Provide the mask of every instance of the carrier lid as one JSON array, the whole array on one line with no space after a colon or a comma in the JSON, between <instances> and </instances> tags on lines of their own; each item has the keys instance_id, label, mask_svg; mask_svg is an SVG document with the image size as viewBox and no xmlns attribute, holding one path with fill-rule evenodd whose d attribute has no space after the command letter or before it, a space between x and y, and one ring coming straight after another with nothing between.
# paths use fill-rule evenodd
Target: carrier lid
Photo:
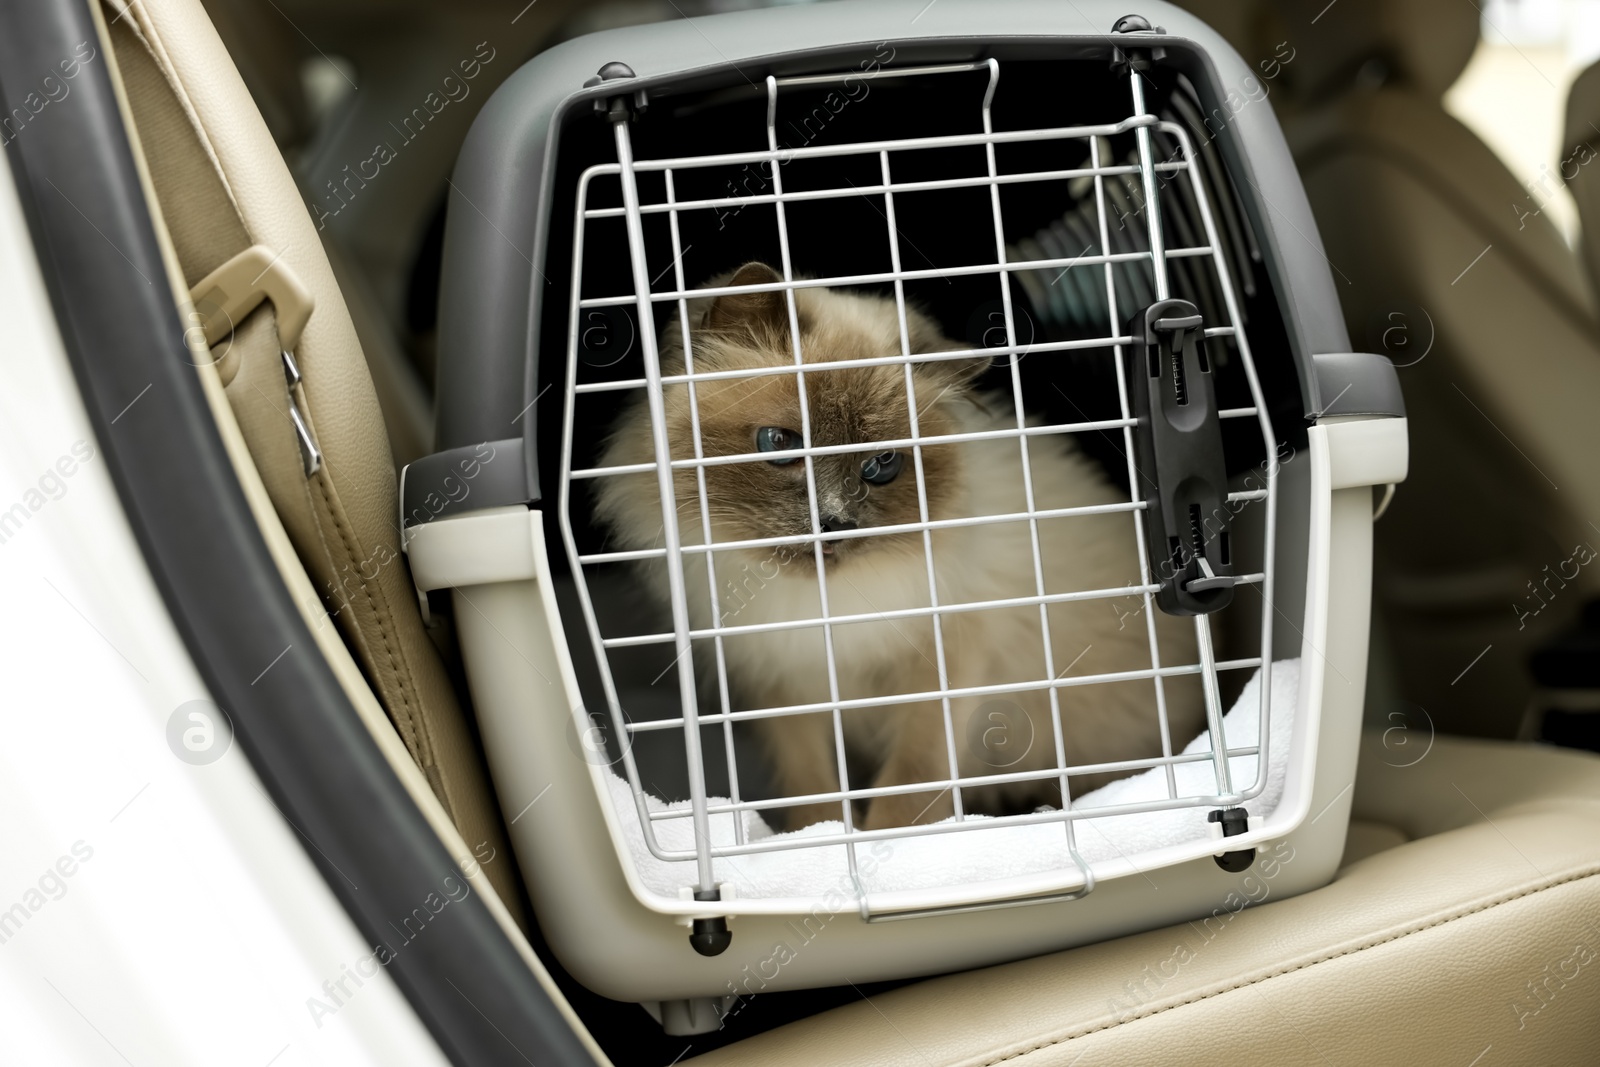
<instances>
[{"instance_id":1,"label":"carrier lid","mask_svg":"<svg viewBox=\"0 0 1600 1067\"><path fill-rule=\"evenodd\" d=\"M478 508L541 500L537 439L540 411L540 316L565 304L544 274L553 212L571 209L556 193L557 147L570 123L599 121L594 111L619 95L659 103L684 94L740 87L763 78L836 70L871 56L896 66L978 59L1112 61L1133 37L1192 83L1205 115L1223 116L1214 138L1259 240L1262 265L1276 292L1298 381L1305 415L1403 413L1395 371L1382 357L1352 354L1331 274L1294 164L1270 105L1233 106L1258 75L1213 28L1176 7L1153 1L1139 9L1150 31L1110 33L1129 13L1121 1L1089 0L1065 6L1046 0L948 0L930 7L921 0L835 4L825 20L807 6L780 7L630 27L573 39L534 57L496 91L474 122L451 179L440 301L436 453L411 465L403 478L402 513L405 525ZM490 443L496 459L465 495L448 490L463 457Z\"/></svg>"}]
</instances>

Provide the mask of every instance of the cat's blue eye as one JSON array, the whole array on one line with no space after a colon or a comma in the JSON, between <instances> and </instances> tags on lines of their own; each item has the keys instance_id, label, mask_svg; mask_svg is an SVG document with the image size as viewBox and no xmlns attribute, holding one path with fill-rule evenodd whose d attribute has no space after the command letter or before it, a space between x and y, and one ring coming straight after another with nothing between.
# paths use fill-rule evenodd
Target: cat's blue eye
<instances>
[{"instance_id":1,"label":"cat's blue eye","mask_svg":"<svg viewBox=\"0 0 1600 1067\"><path fill-rule=\"evenodd\" d=\"M759 428L756 433L756 443L758 451L765 452L785 451L802 447L802 438L799 433L785 428L768 426ZM777 458L768 461L774 465L788 465L798 461L799 457Z\"/></svg>"},{"instance_id":2,"label":"cat's blue eye","mask_svg":"<svg viewBox=\"0 0 1600 1067\"><path fill-rule=\"evenodd\" d=\"M894 480L901 471L903 460L902 454L890 451L878 454L863 462L861 469L861 476L864 481L876 485L886 484Z\"/></svg>"}]
</instances>

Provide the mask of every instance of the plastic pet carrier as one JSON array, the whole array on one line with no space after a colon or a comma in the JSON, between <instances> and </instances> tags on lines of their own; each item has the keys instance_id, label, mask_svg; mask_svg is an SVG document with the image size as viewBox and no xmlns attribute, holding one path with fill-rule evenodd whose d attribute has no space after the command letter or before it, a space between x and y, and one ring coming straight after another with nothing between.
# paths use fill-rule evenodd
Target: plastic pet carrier
<instances>
[{"instance_id":1,"label":"plastic pet carrier","mask_svg":"<svg viewBox=\"0 0 1600 1067\"><path fill-rule=\"evenodd\" d=\"M408 558L424 603L453 615L497 793L544 933L566 968L596 992L644 1004L674 1033L712 1029L739 995L949 972L1231 911L1326 883L1343 851L1365 682L1373 509L1407 470L1405 422L1393 369L1380 357L1350 352L1327 259L1266 96L1271 71L1246 65L1210 28L1170 6L919 0L784 7L605 32L551 48L505 82L477 119L451 182L439 338L439 451L406 469L401 492Z\"/></svg>"}]
</instances>

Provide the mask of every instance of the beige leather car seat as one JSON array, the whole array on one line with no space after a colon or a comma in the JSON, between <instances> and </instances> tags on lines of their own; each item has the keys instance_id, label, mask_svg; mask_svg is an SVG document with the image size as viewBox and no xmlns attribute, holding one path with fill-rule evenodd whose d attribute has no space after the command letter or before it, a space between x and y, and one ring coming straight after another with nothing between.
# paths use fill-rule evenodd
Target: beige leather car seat
<instances>
[{"instance_id":1,"label":"beige leather car seat","mask_svg":"<svg viewBox=\"0 0 1600 1067\"><path fill-rule=\"evenodd\" d=\"M431 390L422 380L370 286L333 234L322 232L323 246L351 319L376 395L396 472L432 451L433 421Z\"/></svg>"},{"instance_id":2,"label":"beige leather car seat","mask_svg":"<svg viewBox=\"0 0 1600 1067\"><path fill-rule=\"evenodd\" d=\"M319 627L336 626L430 789L475 855L509 855L500 816L462 707L423 620L417 594L400 550L395 473L382 414L354 326L317 233L268 130L198 0L143 0L131 6L106 5L111 41L145 160L185 282L196 294L197 311L218 318L207 278L251 247L264 246L263 284L282 278L279 296L208 332L217 371L257 472L321 602L307 607ZM512 862L483 866L498 893L521 923L520 894ZM315 306L303 326L285 305L298 289ZM288 346L300 380L293 381L281 349Z\"/></svg>"},{"instance_id":3,"label":"beige leather car seat","mask_svg":"<svg viewBox=\"0 0 1600 1067\"><path fill-rule=\"evenodd\" d=\"M1585 600L1600 590L1600 570L1585 567L1544 589L1546 574L1569 570L1576 545L1600 545L1600 419L1600 325L1578 261L1538 202L1479 138L1444 110L1441 96L1466 65L1478 39L1478 9L1457 0L1342 0L1336 5L1277 3L1283 33L1299 50L1277 95L1356 348L1386 353L1398 364L1411 429L1411 475L1375 532L1374 603L1414 719L1419 705L1447 731L1511 738L1530 696L1530 651L1570 624Z\"/></svg>"},{"instance_id":4,"label":"beige leather car seat","mask_svg":"<svg viewBox=\"0 0 1600 1067\"><path fill-rule=\"evenodd\" d=\"M1364 742L1347 863L1331 885L1285 901L1273 897L1272 849L1218 897L1216 912L1193 922L1008 965L926 981L804 1020L683 1063L685 1067L844 1067L1099 1067L1103 1065L1455 1067L1583 1065L1600 1061L1600 761L1588 755L1496 742L1412 736L1406 746L1373 734ZM1274 862L1293 864L1292 851Z\"/></svg>"}]
</instances>

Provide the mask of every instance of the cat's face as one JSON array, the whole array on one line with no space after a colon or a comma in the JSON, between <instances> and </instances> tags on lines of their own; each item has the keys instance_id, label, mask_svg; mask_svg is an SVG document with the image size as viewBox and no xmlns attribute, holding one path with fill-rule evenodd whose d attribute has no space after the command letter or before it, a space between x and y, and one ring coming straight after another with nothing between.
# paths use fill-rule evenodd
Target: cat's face
<instances>
[{"instance_id":1,"label":"cat's face","mask_svg":"<svg viewBox=\"0 0 1600 1067\"><path fill-rule=\"evenodd\" d=\"M707 510L715 542L810 534L813 528L805 460L789 452L802 446L802 387L813 447L860 443L860 449L812 457L817 515L823 532L884 527L921 521L917 464L911 447L882 447L872 442L903 441L912 435L905 364L807 371L803 386L792 373L724 379L695 385L702 453L709 457L756 453L769 458L705 466ZM698 372L793 366L787 305L782 292L721 297L690 315L693 367ZM846 292L805 289L795 292L804 366L822 368L836 361L899 355L901 346L896 308L891 300ZM911 364L919 437L956 432L954 411L984 359ZM946 516L956 508L958 445L931 445L921 448L921 471L930 519ZM920 531L824 541L824 560L841 567L886 552L921 551ZM674 458L693 458L693 423L688 386L668 387L665 402ZM924 315L907 310L911 353L956 349ZM679 470L674 481L682 524L700 522L695 471ZM811 544L753 550L799 568L815 567ZM663 344L663 368L669 374L683 371L681 327L673 320ZM769 266L749 263L723 285L749 285L780 281Z\"/></svg>"}]
</instances>

